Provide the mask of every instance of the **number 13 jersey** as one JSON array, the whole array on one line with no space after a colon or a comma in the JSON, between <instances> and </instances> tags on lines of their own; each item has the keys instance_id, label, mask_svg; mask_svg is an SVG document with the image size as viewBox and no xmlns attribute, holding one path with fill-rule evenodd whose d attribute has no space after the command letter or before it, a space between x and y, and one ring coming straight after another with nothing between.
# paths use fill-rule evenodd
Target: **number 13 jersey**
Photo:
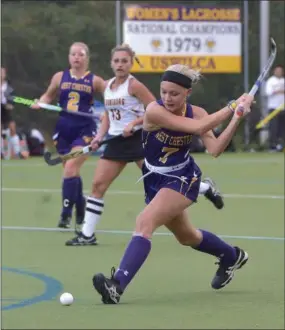
<instances>
[{"instance_id":1,"label":"number 13 jersey","mask_svg":"<svg viewBox=\"0 0 285 330\"><path fill-rule=\"evenodd\" d=\"M111 135L117 135L122 134L123 130L128 124L144 114L144 106L136 97L129 95L129 88L130 80L134 78L132 75L129 75L125 82L113 90L111 90L111 86L115 79L115 77L110 80L107 85L104 94L104 100L105 108L108 112L109 119L110 125L108 133ZM136 130L141 128L143 126L141 125L135 127Z\"/></svg>"}]
</instances>

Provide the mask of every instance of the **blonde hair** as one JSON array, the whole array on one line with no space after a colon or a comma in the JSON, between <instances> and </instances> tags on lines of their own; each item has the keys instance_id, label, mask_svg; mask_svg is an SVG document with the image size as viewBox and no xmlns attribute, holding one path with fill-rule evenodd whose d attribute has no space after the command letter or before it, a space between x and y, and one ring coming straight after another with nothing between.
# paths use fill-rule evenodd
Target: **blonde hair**
<instances>
[{"instance_id":1,"label":"blonde hair","mask_svg":"<svg viewBox=\"0 0 285 330\"><path fill-rule=\"evenodd\" d=\"M170 66L164 71L173 71L181 74L191 79L192 83L197 83L200 79L202 76L199 71L192 69L189 67L185 65L179 64L175 64Z\"/></svg>"},{"instance_id":2,"label":"blonde hair","mask_svg":"<svg viewBox=\"0 0 285 330\"><path fill-rule=\"evenodd\" d=\"M123 51L127 52L130 56L132 60L132 62L134 58L135 60L142 69L143 67L143 65L141 63L133 50L128 44L124 43L120 45L118 45L114 48L113 48L111 52L111 54L112 58L114 54L119 51Z\"/></svg>"},{"instance_id":3,"label":"blonde hair","mask_svg":"<svg viewBox=\"0 0 285 330\"><path fill-rule=\"evenodd\" d=\"M86 55L89 59L90 55L89 47L87 46L88 45L82 42L75 42L71 45L69 50L72 50L70 49L74 46L78 46L84 49L86 53Z\"/></svg>"}]
</instances>

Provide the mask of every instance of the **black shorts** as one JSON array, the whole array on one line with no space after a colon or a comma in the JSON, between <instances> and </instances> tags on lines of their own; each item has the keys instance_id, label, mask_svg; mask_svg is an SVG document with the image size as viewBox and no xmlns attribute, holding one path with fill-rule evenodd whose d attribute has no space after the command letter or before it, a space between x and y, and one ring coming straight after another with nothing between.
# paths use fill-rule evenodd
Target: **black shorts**
<instances>
[{"instance_id":1,"label":"black shorts","mask_svg":"<svg viewBox=\"0 0 285 330\"><path fill-rule=\"evenodd\" d=\"M141 129L137 131L131 136L126 138L116 140L116 139L108 143L105 148L101 157L103 159L113 160L118 161L132 162L144 159L144 151L142 145L142 131Z\"/></svg>"},{"instance_id":2,"label":"black shorts","mask_svg":"<svg viewBox=\"0 0 285 330\"><path fill-rule=\"evenodd\" d=\"M9 123L13 121L13 119L11 114L11 110L9 110L5 108L5 105L1 104L1 124L5 126L9 124Z\"/></svg>"}]
</instances>

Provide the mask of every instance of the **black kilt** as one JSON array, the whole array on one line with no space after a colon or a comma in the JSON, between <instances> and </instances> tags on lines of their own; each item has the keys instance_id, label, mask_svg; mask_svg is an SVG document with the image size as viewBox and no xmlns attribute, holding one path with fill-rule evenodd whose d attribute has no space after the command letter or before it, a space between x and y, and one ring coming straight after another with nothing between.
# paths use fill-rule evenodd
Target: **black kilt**
<instances>
[{"instance_id":1,"label":"black kilt","mask_svg":"<svg viewBox=\"0 0 285 330\"><path fill-rule=\"evenodd\" d=\"M103 159L105 159L117 161L132 162L144 159L144 151L142 145L142 129L136 131L132 136L124 138L115 139L107 144L105 148L101 157Z\"/></svg>"}]
</instances>

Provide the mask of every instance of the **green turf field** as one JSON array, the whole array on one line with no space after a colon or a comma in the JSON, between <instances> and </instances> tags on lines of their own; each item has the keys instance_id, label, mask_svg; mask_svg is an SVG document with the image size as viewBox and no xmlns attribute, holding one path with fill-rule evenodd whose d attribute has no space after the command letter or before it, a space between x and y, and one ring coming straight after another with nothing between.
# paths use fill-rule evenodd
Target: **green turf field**
<instances>
[{"instance_id":1,"label":"green turf field","mask_svg":"<svg viewBox=\"0 0 285 330\"><path fill-rule=\"evenodd\" d=\"M109 273L112 266L117 266L133 231L136 214L144 207L142 184L135 183L140 174L135 165L130 165L112 186L105 199L105 212L99 227L98 237L100 245L93 247L65 247L64 242L73 236L71 232L47 231L56 227L60 210L61 166L49 167L41 159L2 162L2 328L9 329L195 329L284 329L284 154L226 154L216 160L207 155L197 155L196 158L204 174L213 178L225 195L226 208L218 212L203 196L189 211L195 225L224 236L226 240L247 250L250 259L247 265L237 273L230 285L221 291L212 291L210 283L216 269L214 258L181 246L162 228L153 239L153 247L149 258L122 298L120 306L103 305L93 288L91 279L95 272ZM82 171L86 193L90 188L95 161L94 157L87 162ZM69 307L61 306L58 299L61 293L66 291L72 293L75 298L74 304Z\"/></svg>"}]
</instances>

